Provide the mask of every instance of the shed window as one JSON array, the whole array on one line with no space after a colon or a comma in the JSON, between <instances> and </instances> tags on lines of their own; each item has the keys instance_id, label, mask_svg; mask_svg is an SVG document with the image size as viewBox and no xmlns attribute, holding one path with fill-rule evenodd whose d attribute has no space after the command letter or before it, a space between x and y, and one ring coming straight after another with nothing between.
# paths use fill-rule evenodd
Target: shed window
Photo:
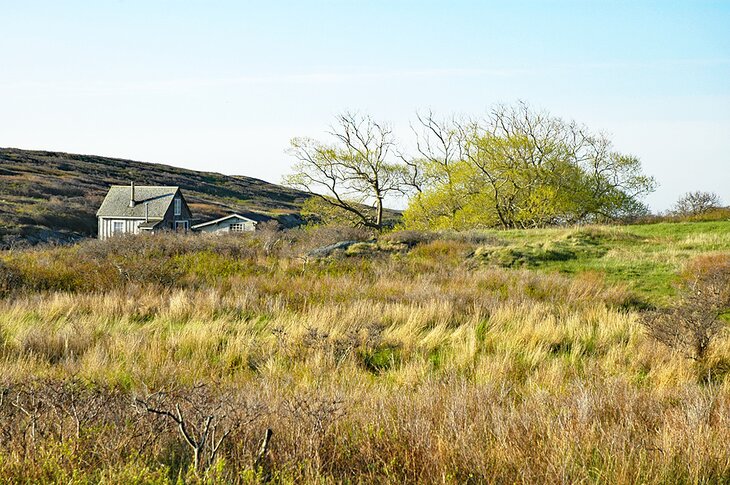
<instances>
[{"instance_id":1,"label":"shed window","mask_svg":"<svg viewBox=\"0 0 730 485\"><path fill-rule=\"evenodd\" d=\"M181 215L181 199L177 198L174 201L174 215L178 216Z\"/></svg>"},{"instance_id":2,"label":"shed window","mask_svg":"<svg viewBox=\"0 0 730 485\"><path fill-rule=\"evenodd\" d=\"M119 233L123 233L124 231L124 222L122 221L114 221L113 224L113 231L112 231L114 234Z\"/></svg>"},{"instance_id":3,"label":"shed window","mask_svg":"<svg viewBox=\"0 0 730 485\"><path fill-rule=\"evenodd\" d=\"M244 223L234 223L229 226L231 232L245 232L246 230L246 224Z\"/></svg>"}]
</instances>

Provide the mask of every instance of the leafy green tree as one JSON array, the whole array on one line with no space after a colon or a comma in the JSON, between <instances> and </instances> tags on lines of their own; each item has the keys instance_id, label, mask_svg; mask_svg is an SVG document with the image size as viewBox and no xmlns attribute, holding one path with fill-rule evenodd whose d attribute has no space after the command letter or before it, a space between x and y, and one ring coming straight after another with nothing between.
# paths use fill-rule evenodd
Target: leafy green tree
<instances>
[{"instance_id":1,"label":"leafy green tree","mask_svg":"<svg viewBox=\"0 0 730 485\"><path fill-rule=\"evenodd\" d=\"M438 121L431 114L419 118L416 133L420 155L409 162L412 173L421 172L417 193L406 212L406 222L416 226L444 227L465 225L471 227L489 224L507 228L540 226L614 219L646 211L639 198L654 189L654 180L642 174L638 158L616 153L607 137L590 133L586 127L531 109L525 102L512 106L496 106L484 120L464 120Z\"/></svg>"},{"instance_id":2,"label":"leafy green tree","mask_svg":"<svg viewBox=\"0 0 730 485\"><path fill-rule=\"evenodd\" d=\"M413 229L450 229L459 230L480 227L491 227L498 223L493 211L483 210L491 203L483 189L484 183L482 176L472 165L464 161L452 163L448 168L448 177L441 176L439 182L413 195L403 215L405 225ZM426 177L435 172L441 172L445 167L426 164L422 166ZM431 184L438 176L434 174Z\"/></svg>"}]
</instances>

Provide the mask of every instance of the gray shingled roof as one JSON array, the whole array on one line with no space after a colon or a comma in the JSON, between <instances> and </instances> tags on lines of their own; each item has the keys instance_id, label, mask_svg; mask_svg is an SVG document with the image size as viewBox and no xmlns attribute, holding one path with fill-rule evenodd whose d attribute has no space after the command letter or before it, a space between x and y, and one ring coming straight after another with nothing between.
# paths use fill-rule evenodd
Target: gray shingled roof
<instances>
[{"instance_id":1,"label":"gray shingled roof","mask_svg":"<svg viewBox=\"0 0 730 485\"><path fill-rule=\"evenodd\" d=\"M129 207L131 186L112 186L105 198L101 206L97 212L97 216L106 217L116 217L145 218L145 202L149 207L148 217L151 219L159 219L163 218L178 191L178 187L174 186L135 186L135 207Z\"/></svg>"}]
</instances>

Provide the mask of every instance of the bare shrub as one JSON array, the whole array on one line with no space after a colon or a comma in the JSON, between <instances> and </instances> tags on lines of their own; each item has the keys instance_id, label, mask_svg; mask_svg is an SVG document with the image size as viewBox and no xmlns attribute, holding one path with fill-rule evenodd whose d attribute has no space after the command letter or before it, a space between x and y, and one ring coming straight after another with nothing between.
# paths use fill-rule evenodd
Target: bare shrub
<instances>
[{"instance_id":1,"label":"bare shrub","mask_svg":"<svg viewBox=\"0 0 730 485\"><path fill-rule=\"evenodd\" d=\"M317 470L321 467L325 451L323 447L328 440L332 427L346 415L345 399L341 396L322 390L308 389L283 400L282 404L284 415L294 422L292 427L299 435L295 438L303 445L302 454L310 459Z\"/></svg>"},{"instance_id":2,"label":"bare shrub","mask_svg":"<svg viewBox=\"0 0 730 485\"><path fill-rule=\"evenodd\" d=\"M25 457L33 456L39 447L50 440L65 443L71 441L75 450L79 450L82 442L92 430L105 431L108 444L112 428L104 425L118 418L117 427L125 427L125 413L118 408L119 400L114 398L119 394L110 388L81 380L73 376L64 380L36 378L21 382L6 382L0 386L0 435L4 437L0 445L19 452Z\"/></svg>"},{"instance_id":3,"label":"bare shrub","mask_svg":"<svg viewBox=\"0 0 730 485\"><path fill-rule=\"evenodd\" d=\"M196 473L204 471L214 463L221 447L232 432L251 423L260 417L263 412L263 407L257 404L248 404L242 401L232 392L214 388L205 384L198 384L188 388L177 388L144 393L133 398L133 405L138 412L158 416L175 425L181 437L191 450L193 458L193 468Z\"/></svg>"},{"instance_id":4,"label":"bare shrub","mask_svg":"<svg viewBox=\"0 0 730 485\"><path fill-rule=\"evenodd\" d=\"M680 351L690 358L703 361L713 340L724 329L725 325L720 316L730 308L730 255L717 255L699 258L692 262L684 272L679 301L675 306L648 315L644 322L653 337L669 347Z\"/></svg>"},{"instance_id":5,"label":"bare shrub","mask_svg":"<svg viewBox=\"0 0 730 485\"><path fill-rule=\"evenodd\" d=\"M270 220L258 224L252 239L259 244L267 256L272 254L283 246L287 244L289 238L278 221L274 220Z\"/></svg>"}]
</instances>

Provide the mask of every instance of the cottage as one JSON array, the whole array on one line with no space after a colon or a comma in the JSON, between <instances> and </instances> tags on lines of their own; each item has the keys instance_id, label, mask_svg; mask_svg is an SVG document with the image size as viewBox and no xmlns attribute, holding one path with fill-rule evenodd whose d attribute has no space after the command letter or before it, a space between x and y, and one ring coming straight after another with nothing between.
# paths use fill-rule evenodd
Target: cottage
<instances>
[{"instance_id":1,"label":"cottage","mask_svg":"<svg viewBox=\"0 0 730 485\"><path fill-rule=\"evenodd\" d=\"M151 232L168 231L187 232L190 228L191 212L178 186L137 186L133 183L128 186L112 186L97 213L98 223L98 237L103 240L112 236L126 234L138 234L142 232Z\"/></svg>"},{"instance_id":2,"label":"cottage","mask_svg":"<svg viewBox=\"0 0 730 485\"><path fill-rule=\"evenodd\" d=\"M251 219L238 214L233 214L204 223L198 224L192 227L193 230L209 233L247 232L251 231L255 231L257 222Z\"/></svg>"}]
</instances>

